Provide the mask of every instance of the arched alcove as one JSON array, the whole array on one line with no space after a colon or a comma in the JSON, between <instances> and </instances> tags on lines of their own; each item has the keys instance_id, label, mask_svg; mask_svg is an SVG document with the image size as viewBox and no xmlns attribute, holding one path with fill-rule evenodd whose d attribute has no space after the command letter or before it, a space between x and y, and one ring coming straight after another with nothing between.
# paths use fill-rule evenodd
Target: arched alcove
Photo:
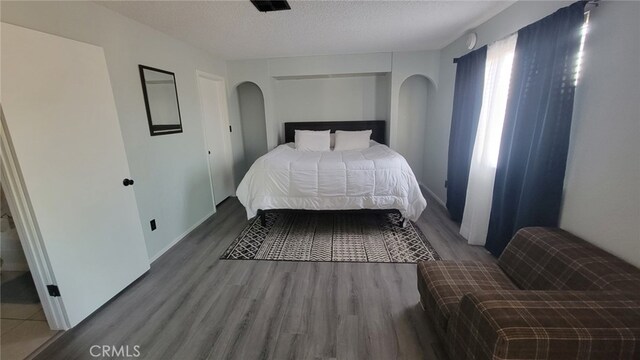
<instances>
[{"instance_id":1,"label":"arched alcove","mask_svg":"<svg viewBox=\"0 0 640 360\"><path fill-rule=\"evenodd\" d=\"M258 85L252 82L244 82L237 86L240 119L242 126L242 133L244 148L245 160L247 168L251 166L255 160L266 153L268 148L267 143L265 112L263 93Z\"/></svg>"},{"instance_id":2,"label":"arched alcove","mask_svg":"<svg viewBox=\"0 0 640 360\"><path fill-rule=\"evenodd\" d=\"M406 79L400 86L398 103L397 143L396 150L406 158L414 173L419 180L423 181L425 138L427 130L428 118L428 109L429 97L435 95L435 88L431 80L422 75L412 75Z\"/></svg>"}]
</instances>

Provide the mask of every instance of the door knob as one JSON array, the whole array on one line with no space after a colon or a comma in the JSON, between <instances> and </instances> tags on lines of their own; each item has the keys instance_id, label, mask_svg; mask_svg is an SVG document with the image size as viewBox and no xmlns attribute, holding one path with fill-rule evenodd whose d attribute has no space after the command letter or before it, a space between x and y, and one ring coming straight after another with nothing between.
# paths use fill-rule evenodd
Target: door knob
<instances>
[{"instance_id":1,"label":"door knob","mask_svg":"<svg viewBox=\"0 0 640 360\"><path fill-rule=\"evenodd\" d=\"M125 178L123 181L123 185L126 186L132 185L134 184L134 180Z\"/></svg>"}]
</instances>

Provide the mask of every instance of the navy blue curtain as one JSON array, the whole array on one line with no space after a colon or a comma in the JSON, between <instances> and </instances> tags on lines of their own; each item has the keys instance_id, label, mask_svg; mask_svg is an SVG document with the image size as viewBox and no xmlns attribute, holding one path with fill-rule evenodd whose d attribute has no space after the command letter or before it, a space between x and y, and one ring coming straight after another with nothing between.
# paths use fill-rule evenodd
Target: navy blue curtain
<instances>
[{"instance_id":1,"label":"navy blue curtain","mask_svg":"<svg viewBox=\"0 0 640 360\"><path fill-rule=\"evenodd\" d=\"M518 229L529 226L558 226L571 125L576 75L576 65L581 39L581 28L584 22L584 1L559 10L553 14L520 30L518 34L499 157L495 179L492 205L486 247L492 254L499 256Z\"/></svg>"},{"instance_id":2,"label":"navy blue curtain","mask_svg":"<svg viewBox=\"0 0 640 360\"><path fill-rule=\"evenodd\" d=\"M454 95L453 109L448 152L447 191L447 208L452 220L460 222L463 215L471 160L482 102L487 46L481 48L455 60L457 66Z\"/></svg>"}]
</instances>

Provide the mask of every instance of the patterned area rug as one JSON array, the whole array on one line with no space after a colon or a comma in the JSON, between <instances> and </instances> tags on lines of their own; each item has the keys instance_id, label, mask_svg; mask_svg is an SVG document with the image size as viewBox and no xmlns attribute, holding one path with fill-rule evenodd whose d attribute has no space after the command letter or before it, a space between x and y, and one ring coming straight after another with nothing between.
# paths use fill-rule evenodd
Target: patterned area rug
<instances>
[{"instance_id":1,"label":"patterned area rug","mask_svg":"<svg viewBox=\"0 0 640 360\"><path fill-rule=\"evenodd\" d=\"M439 260L440 257L416 225L411 222L404 228L398 225L400 221L400 213L301 213L267 213L266 226L262 226L259 218L254 218L225 252L220 259L239 260L313 261L353 262L414 263L425 260Z\"/></svg>"}]
</instances>

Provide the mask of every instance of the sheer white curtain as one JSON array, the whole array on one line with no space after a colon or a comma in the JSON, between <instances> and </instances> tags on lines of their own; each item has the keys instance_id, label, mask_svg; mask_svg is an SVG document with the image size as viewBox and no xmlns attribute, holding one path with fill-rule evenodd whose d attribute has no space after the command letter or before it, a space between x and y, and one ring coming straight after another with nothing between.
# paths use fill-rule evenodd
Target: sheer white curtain
<instances>
[{"instance_id":1,"label":"sheer white curtain","mask_svg":"<svg viewBox=\"0 0 640 360\"><path fill-rule=\"evenodd\" d=\"M485 72L482 104L471 162L464 212L460 230L460 234L468 240L469 244L478 245L484 245L486 240L489 222L495 175L506 108L511 71L517 37L517 33L488 46Z\"/></svg>"}]
</instances>

